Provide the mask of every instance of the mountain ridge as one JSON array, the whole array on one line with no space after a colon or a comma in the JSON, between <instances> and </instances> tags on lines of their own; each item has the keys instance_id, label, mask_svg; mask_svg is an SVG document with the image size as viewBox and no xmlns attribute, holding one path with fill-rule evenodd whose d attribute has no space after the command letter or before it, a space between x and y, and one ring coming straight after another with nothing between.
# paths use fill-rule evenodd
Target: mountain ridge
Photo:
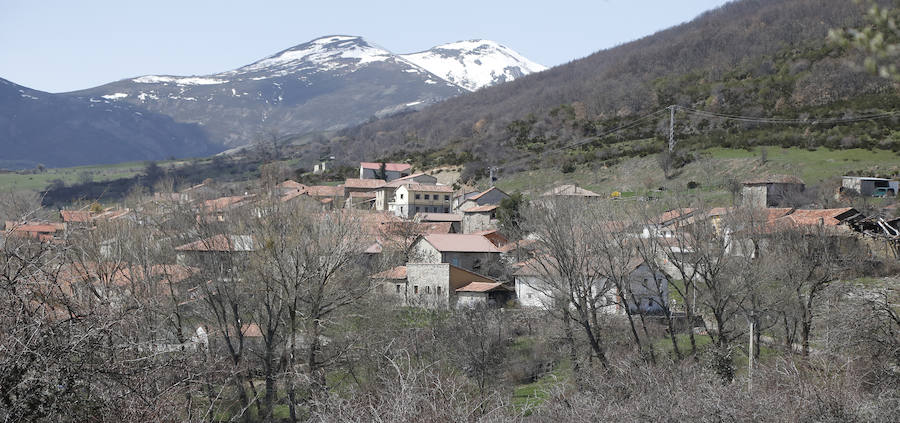
<instances>
[{"instance_id":1,"label":"mountain ridge","mask_svg":"<svg viewBox=\"0 0 900 423\"><path fill-rule=\"evenodd\" d=\"M301 134L341 129L370 119L421 108L484 86L509 81L543 67L494 42L480 42L497 47L486 52L485 63L475 64L478 52L459 50L472 66L479 66L477 83L465 78L465 72L455 68L455 75L464 78L463 85L427 70L402 55L394 53L360 36L346 35L328 35L290 47L238 68L210 74L185 76L165 75L144 75L64 94L95 101L125 102L173 117L177 121L202 125L211 137L229 148L251 144L264 133Z\"/></svg>"}]
</instances>

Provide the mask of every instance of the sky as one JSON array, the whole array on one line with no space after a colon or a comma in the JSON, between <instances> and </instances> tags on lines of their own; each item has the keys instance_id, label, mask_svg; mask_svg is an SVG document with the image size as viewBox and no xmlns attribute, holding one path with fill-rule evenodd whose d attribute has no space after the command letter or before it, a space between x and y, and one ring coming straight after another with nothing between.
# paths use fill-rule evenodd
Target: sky
<instances>
[{"instance_id":1,"label":"sky","mask_svg":"<svg viewBox=\"0 0 900 423\"><path fill-rule=\"evenodd\" d=\"M234 69L290 47L326 35L357 35L396 54L423 51L440 44L469 39L490 39L500 43L545 66L556 66L693 19L702 12L721 6L726 0L545 0L541 1L459 0L450 1L332 0L253 0L144 0L0 0L0 77L41 91L64 92L93 87L117 80L149 74L201 75Z\"/></svg>"}]
</instances>

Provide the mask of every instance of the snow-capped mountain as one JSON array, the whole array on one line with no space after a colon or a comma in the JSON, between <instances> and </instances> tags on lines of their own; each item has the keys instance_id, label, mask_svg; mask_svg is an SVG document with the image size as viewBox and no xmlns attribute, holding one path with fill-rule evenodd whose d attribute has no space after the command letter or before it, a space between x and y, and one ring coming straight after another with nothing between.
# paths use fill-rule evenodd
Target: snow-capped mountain
<instances>
[{"instance_id":1,"label":"snow-capped mountain","mask_svg":"<svg viewBox=\"0 0 900 423\"><path fill-rule=\"evenodd\" d=\"M282 51L240 68L210 75L190 76L146 75L67 94L96 102L124 102L172 117L179 122L200 124L213 139L230 148L251 143L263 133L298 134L339 129L377 117L422 107L484 86L511 80L521 75L544 69L509 49L489 41L474 41L449 44L421 53L398 55L356 36L335 35L319 38Z\"/></svg>"},{"instance_id":2,"label":"snow-capped mountain","mask_svg":"<svg viewBox=\"0 0 900 423\"><path fill-rule=\"evenodd\" d=\"M469 91L474 91L483 87L510 81L517 78L531 73L543 71L546 67L531 61L509 48L495 42L487 40L470 40L441 45L423 52L402 55L402 57L436 75Z\"/></svg>"}]
</instances>

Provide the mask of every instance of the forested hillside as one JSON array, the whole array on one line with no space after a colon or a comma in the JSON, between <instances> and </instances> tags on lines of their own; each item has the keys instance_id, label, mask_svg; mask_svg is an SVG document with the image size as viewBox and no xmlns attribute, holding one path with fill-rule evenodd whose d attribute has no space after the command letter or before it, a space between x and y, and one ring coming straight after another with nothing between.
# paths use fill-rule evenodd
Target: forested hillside
<instances>
[{"instance_id":1,"label":"forested hillside","mask_svg":"<svg viewBox=\"0 0 900 423\"><path fill-rule=\"evenodd\" d=\"M668 131L668 113L661 113L608 137L606 133L672 104L720 114L798 119L804 123L776 124L729 120L678 111L675 130L681 150L714 145L736 147L756 145L898 148L897 119L868 120L861 124L821 123L822 118L842 119L892 110L900 105L895 86L851 65L862 61L853 51L828 43L828 30L863 24L865 6L845 0L747 0L730 3L686 23L655 34L509 83L461 96L419 111L372 122L344 131L329 144L311 145L313 155L328 152L350 160L377 155L391 158L421 156L422 165L479 161L507 166L507 170L548 165L537 162L539 154L587 138L591 141L575 150L564 150L580 162L588 163L659 152L664 146Z\"/></svg>"}]
</instances>

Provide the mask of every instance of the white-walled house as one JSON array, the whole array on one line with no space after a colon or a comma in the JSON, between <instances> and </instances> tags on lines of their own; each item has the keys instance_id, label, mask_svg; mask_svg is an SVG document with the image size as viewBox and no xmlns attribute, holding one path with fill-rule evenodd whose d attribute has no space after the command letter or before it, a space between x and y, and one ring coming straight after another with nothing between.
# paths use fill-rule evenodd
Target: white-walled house
<instances>
[{"instance_id":1,"label":"white-walled house","mask_svg":"<svg viewBox=\"0 0 900 423\"><path fill-rule=\"evenodd\" d=\"M648 265L641 260L635 260L628 264L630 293L625 300L632 312L653 314L662 312L661 305L669 299L668 277L663 273L658 271L654 273ZM546 309L554 307L554 297L561 297L561 292L555 290L551 278L546 275L553 270L553 262L545 258L543 262L534 258L521 264L518 270L514 272L516 297L520 307ZM605 291L603 300L607 305L604 309L609 313L624 313L623 304L623 294L610 284L607 278L601 275L596 275L596 281L592 284L598 291Z\"/></svg>"},{"instance_id":2,"label":"white-walled house","mask_svg":"<svg viewBox=\"0 0 900 423\"><path fill-rule=\"evenodd\" d=\"M388 204L389 211L400 217L407 218L412 218L418 213L449 213L452 193L452 187L443 185L409 184L398 187L395 193L394 200Z\"/></svg>"}]
</instances>

